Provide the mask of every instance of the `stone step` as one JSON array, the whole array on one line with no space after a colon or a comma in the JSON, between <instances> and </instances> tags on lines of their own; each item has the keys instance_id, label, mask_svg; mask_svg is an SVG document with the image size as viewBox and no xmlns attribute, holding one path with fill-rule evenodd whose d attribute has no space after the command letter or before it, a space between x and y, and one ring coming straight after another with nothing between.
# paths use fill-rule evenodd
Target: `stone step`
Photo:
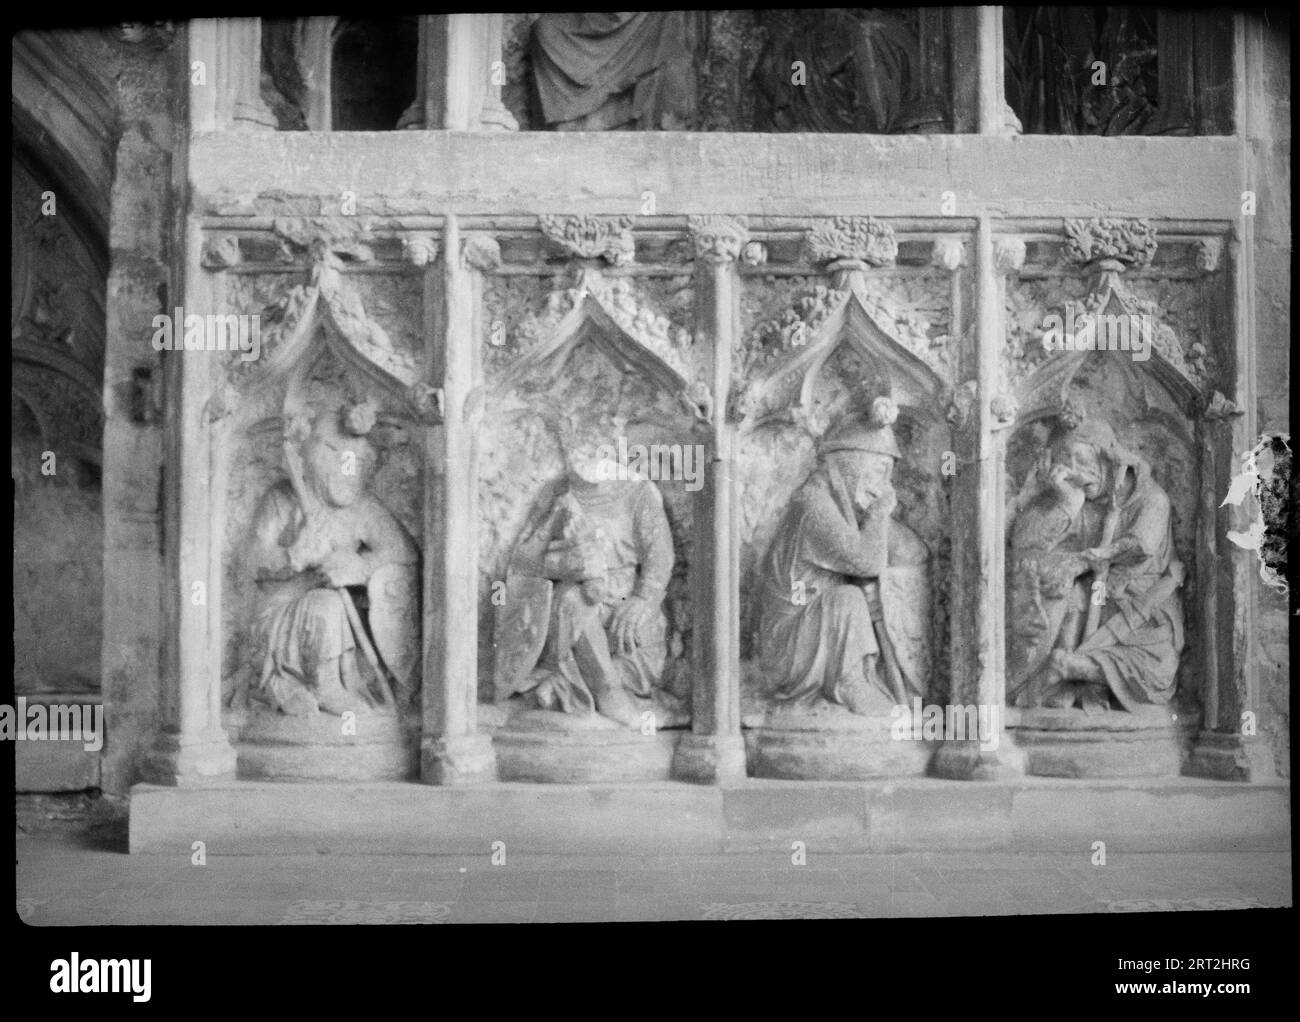
<instances>
[{"instance_id":1,"label":"stone step","mask_svg":"<svg viewBox=\"0 0 1300 1022\"><path fill-rule=\"evenodd\" d=\"M190 857L195 840L211 855L330 854L489 854L497 840L520 854L611 855L706 854L771 851L788 857L796 840L812 852L1074 851L1091 856L1094 842L1104 841L1108 855L1127 852L1283 851L1290 848L1289 783L1238 784L1189 778L1115 782L1041 778L985 783L922 778L861 783L748 780L719 787L672 782L588 785L505 783L443 787L397 782L286 784L236 781L201 789L135 785L130 796L130 852Z\"/></svg>"},{"instance_id":2,"label":"stone step","mask_svg":"<svg viewBox=\"0 0 1300 1022\"><path fill-rule=\"evenodd\" d=\"M82 738L68 733L60 733L58 740L29 740L12 742L15 752L15 791L21 793L41 793L79 791L98 788L101 782L101 752L86 750Z\"/></svg>"}]
</instances>

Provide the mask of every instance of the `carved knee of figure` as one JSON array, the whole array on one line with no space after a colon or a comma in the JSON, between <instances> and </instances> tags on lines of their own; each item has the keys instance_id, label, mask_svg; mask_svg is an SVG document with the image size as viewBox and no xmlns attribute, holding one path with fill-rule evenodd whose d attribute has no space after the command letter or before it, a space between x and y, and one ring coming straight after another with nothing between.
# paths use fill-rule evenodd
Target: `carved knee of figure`
<instances>
[{"instance_id":1,"label":"carved knee of figure","mask_svg":"<svg viewBox=\"0 0 1300 1022\"><path fill-rule=\"evenodd\" d=\"M864 658L861 677L847 680L839 686L839 697L844 706L853 713L864 716L878 715L891 712L894 703L885 694L880 684L878 670L878 655L873 654Z\"/></svg>"},{"instance_id":2,"label":"carved knee of figure","mask_svg":"<svg viewBox=\"0 0 1300 1022\"><path fill-rule=\"evenodd\" d=\"M611 657L607 640L602 629L594 642L585 634L573 649L576 664L594 699L597 711L603 715L626 725L635 724L638 718L637 709L632 699L623 686L621 673Z\"/></svg>"},{"instance_id":3,"label":"carved knee of figure","mask_svg":"<svg viewBox=\"0 0 1300 1022\"><path fill-rule=\"evenodd\" d=\"M605 641L605 634L599 618L599 606L591 604L585 598L580 585L568 583L557 586L551 625L560 651L573 648L584 638L588 638L594 645Z\"/></svg>"},{"instance_id":4,"label":"carved knee of figure","mask_svg":"<svg viewBox=\"0 0 1300 1022\"><path fill-rule=\"evenodd\" d=\"M321 711L340 717L345 711L358 709L359 705L352 695L342 686L340 671L340 658L334 657L317 663L313 671L314 695Z\"/></svg>"}]
</instances>

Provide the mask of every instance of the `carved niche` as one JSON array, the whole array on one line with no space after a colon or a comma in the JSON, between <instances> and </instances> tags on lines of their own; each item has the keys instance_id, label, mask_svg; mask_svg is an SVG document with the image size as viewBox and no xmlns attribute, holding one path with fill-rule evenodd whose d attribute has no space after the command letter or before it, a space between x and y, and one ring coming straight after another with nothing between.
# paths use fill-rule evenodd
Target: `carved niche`
<instances>
[{"instance_id":1,"label":"carved niche","mask_svg":"<svg viewBox=\"0 0 1300 1022\"><path fill-rule=\"evenodd\" d=\"M825 271L809 278L747 278L747 334L736 362L730 416L736 422L741 555L743 695L747 722L755 723L765 702L760 692L782 681L764 677L757 635L761 613L757 597L764 557L771 550L796 490L819 469L826 445L842 433L886 427L897 447L890 478L897 504L890 516L896 569L883 573L881 583L907 611L918 687L927 694L947 689L947 662L932 651L947 648L948 487L940 466L952 443L945 415L955 371L949 338L907 302L908 293L931 292L924 302L946 307L959 257L917 270L895 266L899 242L888 222L861 217L832 219L807 232L804 247L809 262ZM875 408L882 399L891 407L887 423L874 421ZM775 292L769 301L750 300L749 290Z\"/></svg>"},{"instance_id":2,"label":"carved niche","mask_svg":"<svg viewBox=\"0 0 1300 1022\"><path fill-rule=\"evenodd\" d=\"M1200 711L1204 658L1194 653L1204 638L1199 596L1209 569L1203 558L1207 535L1213 534L1213 511L1202 492L1215 489L1213 455L1202 416L1219 381L1223 352L1179 335L1190 322L1193 337L1204 336L1214 316L1194 302L1170 325L1169 305L1140 293L1175 294L1180 281L1161 281L1155 229L1146 221L1067 221L1055 274L1009 288L1010 330L1006 368L1021 413L1008 445L1007 651L1009 703L1024 708L1020 730L1029 748L1031 772L1092 776L1178 772L1178 729L1192 726ZM1093 742L1087 752L1065 751L1061 732L1091 729L1110 733L1135 727L1142 737ZM1205 274L1204 244L1189 254ZM1176 264L1162 273L1186 276ZM1037 338L1028 324L1038 317Z\"/></svg>"},{"instance_id":3,"label":"carved niche","mask_svg":"<svg viewBox=\"0 0 1300 1022\"><path fill-rule=\"evenodd\" d=\"M586 529L622 534L634 515L640 523L620 554L638 590L666 559L645 536L662 526L670 543L671 570L662 599L664 662L652 670L653 702L638 701L637 709L653 708L658 727L685 726L690 714L690 642L694 616L688 584L696 497L703 485L707 453L702 425L709 409L701 394L704 367L689 330L692 295L689 276L649 279L621 274L636 250L627 218L543 217L539 225L547 244L570 257L557 276L489 276L484 294L482 406L492 410L479 421L480 539L480 698L512 711L520 701L498 687L522 670L509 658L531 658L515 635L524 624L513 611L522 603L523 549L547 521L578 543ZM577 462L589 463L604 462L598 488L573 483ZM580 699L555 707L586 715L591 708ZM623 509L622 490L633 495L648 486L655 488ZM539 648L549 626L540 618L532 625Z\"/></svg>"},{"instance_id":4,"label":"carved niche","mask_svg":"<svg viewBox=\"0 0 1300 1022\"><path fill-rule=\"evenodd\" d=\"M340 776L368 778L413 776L420 715L420 559L423 542L422 423L440 421L437 402L416 368L418 305L405 305L401 280L384 282L386 274L368 275L365 296L345 268L349 261L373 259L373 253L320 223L286 222L274 226L280 254L305 268L304 281L285 287L285 271L244 262L239 243L215 238L205 249L209 266L241 266L227 284L227 306L260 317L260 358L214 365L213 394L206 411L213 430L213 492L221 495L223 597L220 613L226 722L236 742L242 776L276 779ZM387 326L370 308L383 308Z\"/></svg>"}]
</instances>

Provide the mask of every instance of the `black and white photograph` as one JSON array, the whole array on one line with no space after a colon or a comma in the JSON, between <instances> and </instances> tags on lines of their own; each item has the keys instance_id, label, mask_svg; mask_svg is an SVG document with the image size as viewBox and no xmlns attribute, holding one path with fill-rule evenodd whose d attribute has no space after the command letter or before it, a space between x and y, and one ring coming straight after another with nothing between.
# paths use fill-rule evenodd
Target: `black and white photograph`
<instances>
[{"instance_id":1,"label":"black and white photograph","mask_svg":"<svg viewBox=\"0 0 1300 1022\"><path fill-rule=\"evenodd\" d=\"M912 961L920 985L957 941L1017 975L1068 1005L1204 1001L1230 1012L1286 980L1253 952L1292 910L1289 661L1295 492L1289 431L1291 322L1290 11L1282 8L1093 6L322 15L176 6L161 20L126 20L131 10L22 11L12 41L12 297L13 686L0 705L0 740L14 772L16 935L31 961L7 986L193 1008L164 956L192 934L214 950L183 965L205 987L230 947L252 968L321 978L366 963L371 931L415 947L487 934L512 971L605 970L596 949L678 933L701 947L650 969L727 976L720 949L736 935L791 965L800 940L881 947ZM349 927L284 939L280 925Z\"/></svg>"}]
</instances>

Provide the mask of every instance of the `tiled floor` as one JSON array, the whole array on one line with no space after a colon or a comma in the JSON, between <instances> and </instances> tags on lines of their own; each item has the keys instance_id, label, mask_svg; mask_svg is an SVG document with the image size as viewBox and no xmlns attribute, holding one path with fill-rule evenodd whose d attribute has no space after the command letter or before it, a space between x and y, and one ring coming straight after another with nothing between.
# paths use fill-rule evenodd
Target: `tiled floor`
<instances>
[{"instance_id":1,"label":"tiled floor","mask_svg":"<svg viewBox=\"0 0 1300 1022\"><path fill-rule=\"evenodd\" d=\"M622 858L511 855L506 864L493 866L488 857L337 856L209 857L206 863L93 849L72 837L18 834L17 892L19 915L32 925L425 923L885 917L1199 910L1291 906L1290 856L1285 853L1151 854L1111 855L1106 866L1092 866L1089 853L1009 856L1003 853L864 855L820 854L810 847L806 865L793 866L788 856L760 855Z\"/></svg>"}]
</instances>

